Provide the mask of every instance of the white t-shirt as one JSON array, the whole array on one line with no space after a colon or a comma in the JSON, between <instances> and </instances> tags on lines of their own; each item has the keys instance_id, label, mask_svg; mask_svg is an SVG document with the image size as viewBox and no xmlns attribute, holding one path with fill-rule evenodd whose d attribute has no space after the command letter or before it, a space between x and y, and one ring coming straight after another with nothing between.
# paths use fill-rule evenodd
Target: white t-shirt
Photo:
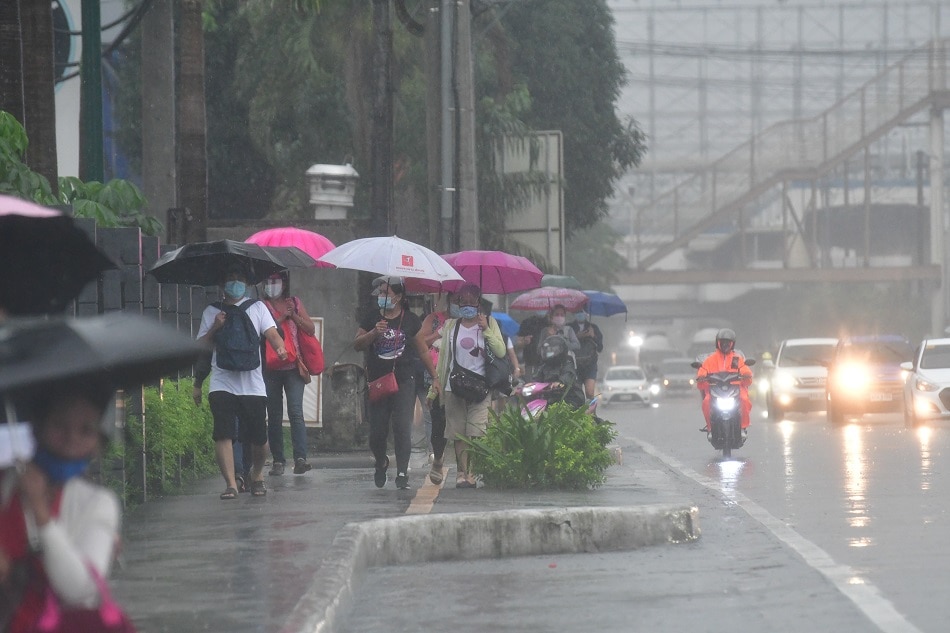
<instances>
[{"instance_id":1,"label":"white t-shirt","mask_svg":"<svg viewBox=\"0 0 950 633\"><path fill-rule=\"evenodd\" d=\"M460 325L454 351L453 357L456 364L481 375L485 375L485 341L483 333L478 326L468 327ZM474 357L471 351L478 347L478 351ZM454 327L450 335L454 340Z\"/></svg>"},{"instance_id":2,"label":"white t-shirt","mask_svg":"<svg viewBox=\"0 0 950 633\"><path fill-rule=\"evenodd\" d=\"M266 397L266 390L261 367L247 371L241 371L223 370L217 366L216 351L212 356L209 392L222 391L241 396L245 395ZM260 336L270 328L276 328L276 324L269 310L261 300L247 308L247 313ZM204 336L212 328L216 315L222 311L210 304L203 312L197 338ZM241 305L250 299L246 298L235 305Z\"/></svg>"}]
</instances>

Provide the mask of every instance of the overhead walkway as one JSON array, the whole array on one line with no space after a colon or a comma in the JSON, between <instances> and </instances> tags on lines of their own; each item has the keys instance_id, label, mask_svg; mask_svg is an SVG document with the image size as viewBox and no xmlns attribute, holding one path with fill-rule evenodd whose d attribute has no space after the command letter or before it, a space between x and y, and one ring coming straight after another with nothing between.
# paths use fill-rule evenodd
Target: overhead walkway
<instances>
[{"instance_id":1,"label":"overhead walkway","mask_svg":"<svg viewBox=\"0 0 950 633\"><path fill-rule=\"evenodd\" d=\"M793 238L796 232L806 239L804 221L786 201L789 182L812 182L811 211L818 205L817 185L847 171L847 165L862 157L867 182L870 146L896 127L925 111L950 107L947 76L950 40L939 40L914 51L817 116L775 124L652 201L649 206L639 211L636 236L638 258L630 264L636 269L620 275L619 284L679 283L702 283L703 272L654 270L666 257L689 246L697 237L712 233L724 239L746 231L758 215L778 198L782 207L781 223L775 228ZM833 272L808 248L808 264L793 272L757 267L742 254L740 281L816 281L831 279L886 280L895 278L940 279L939 266L909 266L898 272L892 269L873 271L867 266ZM793 268L786 252L782 258L782 270Z\"/></svg>"}]
</instances>

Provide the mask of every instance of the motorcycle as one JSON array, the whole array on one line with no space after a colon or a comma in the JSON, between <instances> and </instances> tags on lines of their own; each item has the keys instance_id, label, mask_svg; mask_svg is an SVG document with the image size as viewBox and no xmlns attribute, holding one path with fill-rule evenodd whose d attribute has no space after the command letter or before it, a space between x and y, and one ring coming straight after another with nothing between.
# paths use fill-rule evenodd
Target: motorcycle
<instances>
[{"instance_id":1,"label":"motorcycle","mask_svg":"<svg viewBox=\"0 0 950 633\"><path fill-rule=\"evenodd\" d=\"M732 450L740 448L746 443L741 427L741 382L746 379L738 372L714 372L703 378L699 378L696 382L705 383L710 394L710 430L707 435L709 441L713 448L721 451L724 458L731 457ZM745 361L748 367L756 362L752 359ZM692 366L697 369L703 365L695 361Z\"/></svg>"},{"instance_id":2,"label":"motorcycle","mask_svg":"<svg viewBox=\"0 0 950 633\"><path fill-rule=\"evenodd\" d=\"M595 415L598 398L596 397L588 401L584 392L582 383L577 378L576 368L573 357L569 353L566 339L560 335L547 336L539 348L541 363L530 380L517 387L513 393L523 401L527 401L522 411L522 415L536 415L543 411L549 403L563 401L573 407L577 408L586 406L588 414Z\"/></svg>"}]
</instances>

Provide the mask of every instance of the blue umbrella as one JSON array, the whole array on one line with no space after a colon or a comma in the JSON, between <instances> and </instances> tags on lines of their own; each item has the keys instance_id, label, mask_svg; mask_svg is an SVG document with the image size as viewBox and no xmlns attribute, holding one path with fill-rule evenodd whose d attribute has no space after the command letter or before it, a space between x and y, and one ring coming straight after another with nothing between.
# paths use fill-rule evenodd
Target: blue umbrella
<instances>
[{"instance_id":1,"label":"blue umbrella","mask_svg":"<svg viewBox=\"0 0 950 633\"><path fill-rule=\"evenodd\" d=\"M514 337L517 333L520 326L511 316L503 312L492 312L491 315L498 323L504 336L509 337Z\"/></svg>"},{"instance_id":2,"label":"blue umbrella","mask_svg":"<svg viewBox=\"0 0 950 633\"><path fill-rule=\"evenodd\" d=\"M617 295L598 291L593 291L585 290L584 292L589 298L587 309L590 314L596 316L610 316L621 313L627 313L628 310L626 305Z\"/></svg>"}]
</instances>

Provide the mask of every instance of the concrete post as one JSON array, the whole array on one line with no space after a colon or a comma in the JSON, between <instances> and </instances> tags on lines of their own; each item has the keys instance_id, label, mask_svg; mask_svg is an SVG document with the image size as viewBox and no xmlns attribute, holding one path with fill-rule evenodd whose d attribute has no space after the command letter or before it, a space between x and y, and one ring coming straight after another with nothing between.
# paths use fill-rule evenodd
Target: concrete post
<instances>
[{"instance_id":1,"label":"concrete post","mask_svg":"<svg viewBox=\"0 0 950 633\"><path fill-rule=\"evenodd\" d=\"M930 184L931 200L930 209L931 263L942 267L941 283L933 289L932 304L931 335L941 335L947 324L947 271L946 256L944 252L944 205L943 198L944 184L943 180L944 158L944 117L942 109L932 108L930 115L930 140L931 144L930 161Z\"/></svg>"}]
</instances>

